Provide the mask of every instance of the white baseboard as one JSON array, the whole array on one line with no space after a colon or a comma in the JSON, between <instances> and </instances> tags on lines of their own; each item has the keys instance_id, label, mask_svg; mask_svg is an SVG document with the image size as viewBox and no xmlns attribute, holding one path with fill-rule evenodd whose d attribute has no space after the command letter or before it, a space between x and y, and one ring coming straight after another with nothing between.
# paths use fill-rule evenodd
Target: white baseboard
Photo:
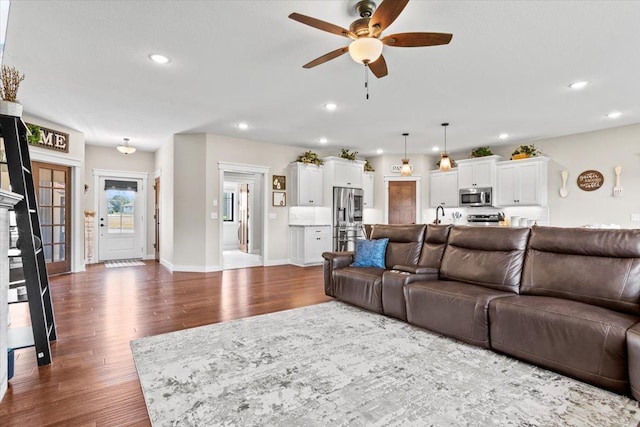
<instances>
[{"instance_id":1,"label":"white baseboard","mask_svg":"<svg viewBox=\"0 0 640 427\"><path fill-rule=\"evenodd\" d=\"M222 270L220 266L201 266L179 265L174 265L171 271L178 272L191 272L206 273L220 271Z\"/></svg>"},{"instance_id":2,"label":"white baseboard","mask_svg":"<svg viewBox=\"0 0 640 427\"><path fill-rule=\"evenodd\" d=\"M291 264L290 260L288 259L282 259L280 260L270 260L264 261L264 266L273 266L282 265Z\"/></svg>"},{"instance_id":3,"label":"white baseboard","mask_svg":"<svg viewBox=\"0 0 640 427\"><path fill-rule=\"evenodd\" d=\"M160 264L162 265L170 271L174 271L173 268L174 266L169 262L165 259L161 258L160 260Z\"/></svg>"}]
</instances>

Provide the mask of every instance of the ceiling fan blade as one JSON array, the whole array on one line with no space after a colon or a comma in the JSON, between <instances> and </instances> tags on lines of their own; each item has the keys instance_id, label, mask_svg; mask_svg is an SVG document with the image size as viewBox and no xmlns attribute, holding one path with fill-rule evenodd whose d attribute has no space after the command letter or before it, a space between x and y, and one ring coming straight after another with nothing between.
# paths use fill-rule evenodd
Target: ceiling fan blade
<instances>
[{"instance_id":1,"label":"ceiling fan blade","mask_svg":"<svg viewBox=\"0 0 640 427\"><path fill-rule=\"evenodd\" d=\"M324 31L334 34L354 39L357 38L352 32L346 29L336 25L311 17L304 15L296 13L290 13L289 18L299 22Z\"/></svg>"},{"instance_id":2,"label":"ceiling fan blade","mask_svg":"<svg viewBox=\"0 0 640 427\"><path fill-rule=\"evenodd\" d=\"M383 56L381 55L377 60L369 64L368 65L368 66L374 75L378 78L385 77L388 73L387 65L385 60Z\"/></svg>"},{"instance_id":3,"label":"ceiling fan blade","mask_svg":"<svg viewBox=\"0 0 640 427\"><path fill-rule=\"evenodd\" d=\"M377 36L385 29L395 21L395 20L403 10L409 1L410 0L383 0L381 4L377 8L373 14L369 22L370 34L372 36Z\"/></svg>"},{"instance_id":4,"label":"ceiling fan blade","mask_svg":"<svg viewBox=\"0 0 640 427\"><path fill-rule=\"evenodd\" d=\"M389 35L381 39L384 44L389 46L404 47L415 47L430 46L448 44L452 38L452 34L442 33L411 32L413 33L402 33Z\"/></svg>"},{"instance_id":5,"label":"ceiling fan blade","mask_svg":"<svg viewBox=\"0 0 640 427\"><path fill-rule=\"evenodd\" d=\"M348 46L346 47L340 48L326 54L304 65L303 64L303 68L311 68L324 63L330 60L337 58L345 53L349 51Z\"/></svg>"}]
</instances>

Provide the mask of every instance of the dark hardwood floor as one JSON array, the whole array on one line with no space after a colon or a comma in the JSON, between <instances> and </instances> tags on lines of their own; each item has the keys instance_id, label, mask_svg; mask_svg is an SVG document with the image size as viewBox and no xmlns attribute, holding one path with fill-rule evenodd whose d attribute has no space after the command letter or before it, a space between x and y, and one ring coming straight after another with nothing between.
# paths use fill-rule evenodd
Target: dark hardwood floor
<instances>
[{"instance_id":1,"label":"dark hardwood floor","mask_svg":"<svg viewBox=\"0 0 640 427\"><path fill-rule=\"evenodd\" d=\"M148 261L144 267L106 268L101 264L89 266L87 272L50 278L58 337L52 344L53 364L38 368L33 348L16 351L15 374L0 405L0 426L70 425L77 426L150 425L129 342L137 338L245 317L315 304L331 300L324 293L321 266L303 268L292 266L258 267L211 273L172 273L153 261ZM12 325L18 326L29 322L26 304L11 305Z\"/></svg>"}]
</instances>

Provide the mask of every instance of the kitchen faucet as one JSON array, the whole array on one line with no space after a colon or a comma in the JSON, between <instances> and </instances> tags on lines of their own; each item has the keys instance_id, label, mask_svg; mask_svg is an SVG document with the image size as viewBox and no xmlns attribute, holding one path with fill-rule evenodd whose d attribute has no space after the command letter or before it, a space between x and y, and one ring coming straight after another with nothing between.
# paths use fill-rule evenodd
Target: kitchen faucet
<instances>
[{"instance_id":1,"label":"kitchen faucet","mask_svg":"<svg viewBox=\"0 0 640 427\"><path fill-rule=\"evenodd\" d=\"M442 210L442 216L444 219L445 213L444 209L442 205L439 205L436 209L436 218L434 222L435 224L439 224L440 222L438 214L439 214L439 210Z\"/></svg>"}]
</instances>

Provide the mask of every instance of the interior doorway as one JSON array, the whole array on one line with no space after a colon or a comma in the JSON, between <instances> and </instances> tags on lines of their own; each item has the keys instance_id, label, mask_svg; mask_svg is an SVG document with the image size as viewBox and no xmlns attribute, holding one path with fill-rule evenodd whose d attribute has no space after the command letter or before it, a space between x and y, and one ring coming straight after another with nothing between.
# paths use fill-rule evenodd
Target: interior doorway
<instances>
[{"instance_id":1,"label":"interior doorway","mask_svg":"<svg viewBox=\"0 0 640 427\"><path fill-rule=\"evenodd\" d=\"M260 190L263 186L263 174L225 171L223 177L222 217L223 221L222 238L222 269L228 269L243 268L263 265L263 238L264 196Z\"/></svg>"},{"instance_id":2,"label":"interior doorway","mask_svg":"<svg viewBox=\"0 0 640 427\"><path fill-rule=\"evenodd\" d=\"M386 188L385 197L385 222L389 224L414 224L420 221L420 177L402 177L394 176L392 177L385 177L385 184Z\"/></svg>"},{"instance_id":3,"label":"interior doorway","mask_svg":"<svg viewBox=\"0 0 640 427\"><path fill-rule=\"evenodd\" d=\"M71 167L33 161L32 166L42 237L42 244L46 262L48 274L59 274L71 271L71 245L72 239L71 214L72 210L71 203Z\"/></svg>"}]
</instances>

